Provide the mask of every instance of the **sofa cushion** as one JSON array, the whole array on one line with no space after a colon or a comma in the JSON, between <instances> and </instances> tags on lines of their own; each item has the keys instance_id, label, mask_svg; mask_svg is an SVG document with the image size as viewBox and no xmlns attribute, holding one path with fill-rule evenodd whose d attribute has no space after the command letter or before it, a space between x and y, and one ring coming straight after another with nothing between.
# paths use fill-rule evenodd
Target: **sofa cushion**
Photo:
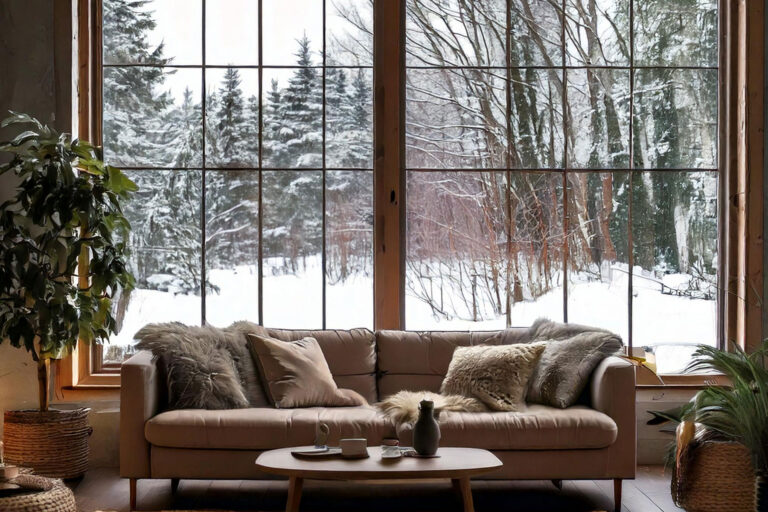
<instances>
[{"instance_id":1,"label":"sofa cushion","mask_svg":"<svg viewBox=\"0 0 768 512\"><path fill-rule=\"evenodd\" d=\"M259 370L270 401L275 407L282 408L324 406L330 407L339 406L354 406L367 405L365 399L353 390L339 388L334 380L318 342L314 338L308 337L300 340L289 342L255 334L247 334L254 358L258 361Z\"/></svg>"},{"instance_id":2,"label":"sofa cushion","mask_svg":"<svg viewBox=\"0 0 768 512\"><path fill-rule=\"evenodd\" d=\"M616 442L618 430L614 421L607 415L585 406L575 406L564 410L541 405L531 405L523 412L445 412L440 415L441 446L473 447L494 450L538 450L593 449L604 448ZM398 426L398 435L401 445L406 446L412 444L412 424L403 424Z\"/></svg>"},{"instance_id":3,"label":"sofa cushion","mask_svg":"<svg viewBox=\"0 0 768 512\"><path fill-rule=\"evenodd\" d=\"M346 330L299 330L277 329L269 328L266 333L271 337L285 341L295 341L308 337L316 339L324 355L335 381L340 388L352 389L364 397L368 402L373 403L377 400L376 383L376 354L374 333L370 330L361 328Z\"/></svg>"},{"instance_id":4,"label":"sofa cushion","mask_svg":"<svg viewBox=\"0 0 768 512\"><path fill-rule=\"evenodd\" d=\"M472 332L440 331L424 332L383 330L376 332L376 346L378 353L378 366L380 374L379 387L379 398L382 399L401 390L419 391L424 390L437 392L451 362L454 349L461 346L471 346L483 344L496 345L523 342L528 341L528 328L515 328L502 331L478 331Z\"/></svg>"},{"instance_id":5,"label":"sofa cushion","mask_svg":"<svg viewBox=\"0 0 768 512\"><path fill-rule=\"evenodd\" d=\"M146 325L135 334L136 346L139 350L151 350L154 356L158 357L166 377L168 392L168 407L175 409L197 408L214 409L237 408L262 405L263 396L257 380L255 366L241 335L210 326L189 326L176 322Z\"/></svg>"},{"instance_id":6,"label":"sofa cushion","mask_svg":"<svg viewBox=\"0 0 768 512\"><path fill-rule=\"evenodd\" d=\"M313 444L318 423L326 423L330 429L328 444L338 445L339 439L349 437L366 437L370 445L379 445L385 437L395 437L396 433L393 423L373 408L361 407L287 409L256 408L225 410L177 410L164 412L150 419L145 426L145 438L154 445L168 447L200 449L246 449L261 450Z\"/></svg>"},{"instance_id":7,"label":"sofa cushion","mask_svg":"<svg viewBox=\"0 0 768 512\"><path fill-rule=\"evenodd\" d=\"M525 396L529 379L546 344L541 342L491 346L487 345L468 347L460 347L455 350L446 376L441 387L441 394L454 394L477 399L484 403L489 409L499 411L519 411L525 409Z\"/></svg>"}]
</instances>

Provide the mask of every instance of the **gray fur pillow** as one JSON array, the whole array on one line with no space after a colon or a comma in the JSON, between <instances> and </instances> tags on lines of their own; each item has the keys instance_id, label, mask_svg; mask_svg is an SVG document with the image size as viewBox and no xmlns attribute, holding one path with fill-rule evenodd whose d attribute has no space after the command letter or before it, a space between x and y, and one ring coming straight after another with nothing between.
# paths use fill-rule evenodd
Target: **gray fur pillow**
<instances>
[{"instance_id":1,"label":"gray fur pillow","mask_svg":"<svg viewBox=\"0 0 768 512\"><path fill-rule=\"evenodd\" d=\"M530 379L527 401L559 408L568 408L576 402L587 384L595 368L604 358L617 353L623 346L621 338L617 335L601 329L591 328L592 332L584 332L585 327L576 325L568 327L564 324L552 324L538 330L537 337L542 340L541 336L552 336L548 342Z\"/></svg>"},{"instance_id":2,"label":"gray fur pillow","mask_svg":"<svg viewBox=\"0 0 768 512\"><path fill-rule=\"evenodd\" d=\"M447 374L441 386L441 393L465 396L478 399L492 410L503 411L519 411L524 409L524 402L528 381L546 344L542 343L531 343L494 346L483 345L457 348L454 352Z\"/></svg>"},{"instance_id":3,"label":"gray fur pillow","mask_svg":"<svg viewBox=\"0 0 768 512\"><path fill-rule=\"evenodd\" d=\"M243 330L236 327L224 330L209 326L188 326L176 322L160 324L149 324L136 333L137 349L149 350L159 358L166 371L169 408L174 409L186 408L223 409L266 405L254 363L249 351Z\"/></svg>"}]
</instances>

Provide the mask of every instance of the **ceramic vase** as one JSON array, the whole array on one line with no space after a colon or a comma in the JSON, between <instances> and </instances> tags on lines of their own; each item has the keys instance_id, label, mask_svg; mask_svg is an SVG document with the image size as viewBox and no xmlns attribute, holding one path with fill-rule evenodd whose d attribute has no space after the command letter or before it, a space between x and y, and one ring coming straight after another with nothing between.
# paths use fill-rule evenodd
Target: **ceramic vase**
<instances>
[{"instance_id":1,"label":"ceramic vase","mask_svg":"<svg viewBox=\"0 0 768 512\"><path fill-rule=\"evenodd\" d=\"M440 429L434 415L434 402L427 400L421 400L419 408L419 417L413 428L413 446L416 452L422 456L432 456L436 454L439 445L440 437Z\"/></svg>"}]
</instances>

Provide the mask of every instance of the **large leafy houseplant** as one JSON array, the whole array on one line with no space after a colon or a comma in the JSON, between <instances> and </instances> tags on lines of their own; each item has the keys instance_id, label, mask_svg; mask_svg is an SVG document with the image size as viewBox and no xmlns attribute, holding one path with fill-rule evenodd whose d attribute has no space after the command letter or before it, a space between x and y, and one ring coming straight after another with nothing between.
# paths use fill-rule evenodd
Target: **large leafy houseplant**
<instances>
[{"instance_id":1,"label":"large leafy houseplant","mask_svg":"<svg viewBox=\"0 0 768 512\"><path fill-rule=\"evenodd\" d=\"M13 347L24 347L38 364L40 411L47 411L49 402L50 361L67 355L79 341L102 342L117 329L112 312L112 296L133 287L134 279L126 267L126 243L129 225L121 210L120 202L127 199L137 187L121 171L102 162L101 150L82 140L72 140L68 133L60 134L29 115L13 113L0 126L20 127L19 132L10 142L0 143L0 152L7 163L0 165L0 175L13 173L18 183L15 196L0 204L0 343L8 340Z\"/></svg>"},{"instance_id":2,"label":"large leafy houseplant","mask_svg":"<svg viewBox=\"0 0 768 512\"><path fill-rule=\"evenodd\" d=\"M731 383L727 386L709 386L698 392L692 401L674 411L651 411L656 417L680 423L676 449L676 458L678 465L686 444L694 436L695 426L701 427L707 436L741 444L749 451L756 479L757 503L759 511L768 510L768 497L765 486L768 481L768 370L765 365L768 354L768 339L759 349L749 354L735 344L731 352L704 345L698 347L688 371L713 371L723 374Z\"/></svg>"}]
</instances>

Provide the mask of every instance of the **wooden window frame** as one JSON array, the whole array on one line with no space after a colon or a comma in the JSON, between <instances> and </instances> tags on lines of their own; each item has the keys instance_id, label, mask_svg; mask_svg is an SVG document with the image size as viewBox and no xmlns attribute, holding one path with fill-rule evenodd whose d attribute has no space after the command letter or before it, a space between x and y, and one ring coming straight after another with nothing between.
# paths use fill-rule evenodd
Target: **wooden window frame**
<instances>
[{"instance_id":1,"label":"wooden window frame","mask_svg":"<svg viewBox=\"0 0 768 512\"><path fill-rule=\"evenodd\" d=\"M719 284L723 288L718 313L718 332L723 344L735 343L748 350L756 348L762 339L763 238L764 106L765 23L763 3L746 0L719 0L719 132L718 165L720 172ZM405 247L406 243L405 148L405 0L375 0L373 12L374 39L373 94L374 124L373 207L374 283L373 287L374 329L403 329L405 325ZM77 102L78 136L101 144L101 0L77 0ZM101 346L86 347L83 343L61 367L61 382L76 387L119 387L119 366L103 364Z\"/></svg>"}]
</instances>

